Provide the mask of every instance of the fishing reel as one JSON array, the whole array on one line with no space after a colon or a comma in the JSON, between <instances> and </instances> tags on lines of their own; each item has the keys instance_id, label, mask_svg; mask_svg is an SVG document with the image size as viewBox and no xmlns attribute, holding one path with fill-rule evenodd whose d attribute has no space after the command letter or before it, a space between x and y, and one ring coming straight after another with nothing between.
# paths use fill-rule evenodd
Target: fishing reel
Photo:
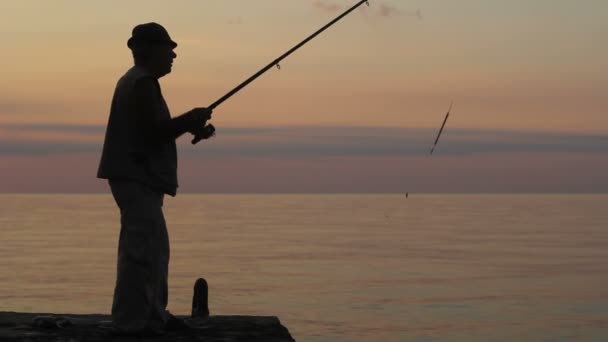
<instances>
[{"instance_id":1,"label":"fishing reel","mask_svg":"<svg viewBox=\"0 0 608 342\"><path fill-rule=\"evenodd\" d=\"M215 128L212 124L209 124L204 126L200 129L194 132L193 133L194 137L192 141L192 145L196 144L202 140L205 140L210 138L214 136L215 134L216 129Z\"/></svg>"}]
</instances>

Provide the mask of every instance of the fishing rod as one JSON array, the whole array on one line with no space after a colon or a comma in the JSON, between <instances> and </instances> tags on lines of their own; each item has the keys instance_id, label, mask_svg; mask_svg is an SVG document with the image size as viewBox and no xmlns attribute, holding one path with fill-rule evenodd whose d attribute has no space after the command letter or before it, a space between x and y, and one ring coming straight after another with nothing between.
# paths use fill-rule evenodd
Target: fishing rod
<instances>
[{"instance_id":1,"label":"fishing rod","mask_svg":"<svg viewBox=\"0 0 608 342\"><path fill-rule=\"evenodd\" d=\"M440 129L433 145L430 151L431 156L432 155L437 144L450 114L453 105L453 101L452 101Z\"/></svg>"},{"instance_id":2,"label":"fishing rod","mask_svg":"<svg viewBox=\"0 0 608 342\"><path fill-rule=\"evenodd\" d=\"M240 84L229 92L213 103L208 108L212 110L228 99L257 78L275 66L280 70L280 62L287 57L321 33L334 24L353 11L365 2L369 6L368 0L361 0L356 4L304 40L273 61L265 67ZM191 144L195 144L202 140L212 136L215 130L213 125L209 124L196 133Z\"/></svg>"}]
</instances>

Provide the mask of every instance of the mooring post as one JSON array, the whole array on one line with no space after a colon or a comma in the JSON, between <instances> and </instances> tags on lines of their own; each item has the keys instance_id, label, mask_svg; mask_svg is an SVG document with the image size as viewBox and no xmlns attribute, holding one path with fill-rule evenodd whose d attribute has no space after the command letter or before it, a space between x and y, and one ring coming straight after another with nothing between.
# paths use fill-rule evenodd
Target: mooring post
<instances>
[{"instance_id":1,"label":"mooring post","mask_svg":"<svg viewBox=\"0 0 608 342\"><path fill-rule=\"evenodd\" d=\"M204 278L200 278L196 280L194 286L194 290L192 304L192 312L191 317L208 317L210 313L209 314L208 301L208 284Z\"/></svg>"}]
</instances>

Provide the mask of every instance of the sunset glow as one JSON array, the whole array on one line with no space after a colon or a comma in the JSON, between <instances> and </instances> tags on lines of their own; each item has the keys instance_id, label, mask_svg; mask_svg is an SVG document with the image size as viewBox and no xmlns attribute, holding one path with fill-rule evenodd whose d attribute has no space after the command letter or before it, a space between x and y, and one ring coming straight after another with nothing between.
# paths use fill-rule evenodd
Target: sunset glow
<instances>
[{"instance_id":1,"label":"sunset glow","mask_svg":"<svg viewBox=\"0 0 608 342\"><path fill-rule=\"evenodd\" d=\"M273 69L214 111L213 123L218 129L217 138L192 147L187 137L180 140L180 192L399 192L411 189L423 192L608 192L605 175L608 170L607 62L608 1L432 1L370 0L370 6L358 10L280 64L281 70ZM114 85L133 62L125 42L136 24L153 21L163 24L179 45L172 73L161 80L164 95L174 116L197 106L206 106L350 6L355 1L269 0L251 1L239 0L160 2L136 1L4 1L0 26L4 67L0 90L0 192L106 192L105 182L94 179ZM428 151L451 100L455 107L435 154L429 158ZM449 182L434 182L449 176Z\"/></svg>"}]
</instances>

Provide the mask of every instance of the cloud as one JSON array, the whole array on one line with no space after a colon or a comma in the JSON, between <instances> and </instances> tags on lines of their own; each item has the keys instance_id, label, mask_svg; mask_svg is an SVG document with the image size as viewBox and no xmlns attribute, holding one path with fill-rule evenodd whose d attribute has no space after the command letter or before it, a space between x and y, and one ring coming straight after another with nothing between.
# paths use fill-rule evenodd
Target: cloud
<instances>
[{"instance_id":1,"label":"cloud","mask_svg":"<svg viewBox=\"0 0 608 342\"><path fill-rule=\"evenodd\" d=\"M342 7L332 3L329 3L325 1L320 1L318 0L313 2L313 6L318 9L329 12L336 12L342 9Z\"/></svg>"},{"instance_id":2,"label":"cloud","mask_svg":"<svg viewBox=\"0 0 608 342\"><path fill-rule=\"evenodd\" d=\"M190 144L190 137L180 139L180 153L185 156L200 158L246 157L250 158L267 157L287 159L336 157L424 156L428 154L436 134L436 129L411 128L363 127L270 127L266 128L246 127L219 128L217 132L217 136L194 147ZM608 153L608 135L600 135L461 129L447 127L442 136L436 149L435 156L459 156L477 154L494 154L520 152L529 153L564 152L571 153L587 152L598 153ZM99 152L102 146L105 126L101 125L29 124L0 124L0 153L6 155L42 155L68 153ZM54 138L49 140L42 138L52 133ZM11 138L17 133L21 133L18 138Z\"/></svg>"},{"instance_id":3,"label":"cloud","mask_svg":"<svg viewBox=\"0 0 608 342\"><path fill-rule=\"evenodd\" d=\"M68 124L51 124L49 123L35 124L30 123L26 124L20 123L14 124L0 124L0 128L3 128L14 131L37 132L57 132L69 134L70 133L101 134L105 132L105 126L98 125Z\"/></svg>"},{"instance_id":4,"label":"cloud","mask_svg":"<svg viewBox=\"0 0 608 342\"><path fill-rule=\"evenodd\" d=\"M6 99L0 98L0 115L13 115L17 114L21 115L26 114L47 114L50 112L63 112L69 109L66 105L55 103L35 103L23 101L17 101L10 99Z\"/></svg>"},{"instance_id":5,"label":"cloud","mask_svg":"<svg viewBox=\"0 0 608 342\"><path fill-rule=\"evenodd\" d=\"M105 126L99 125L82 125L62 124L40 123L42 124L18 123L9 124L5 123L0 123L0 155L29 155L33 156L44 155L95 152L99 151L105 130ZM99 140L101 143L94 143Z\"/></svg>"},{"instance_id":6,"label":"cloud","mask_svg":"<svg viewBox=\"0 0 608 342\"><path fill-rule=\"evenodd\" d=\"M406 16L415 17L420 20L422 20L422 11L419 9L415 11L406 11L398 8L398 7L384 3L380 3L379 5L370 4L370 8L371 9L367 10L367 6L362 8L366 11L369 11L374 15L386 18L398 16ZM312 4L315 8L325 12L329 12L333 13L345 10L345 7L336 4L331 2L325 1L315 0Z\"/></svg>"},{"instance_id":7,"label":"cloud","mask_svg":"<svg viewBox=\"0 0 608 342\"><path fill-rule=\"evenodd\" d=\"M395 7L384 4L380 4L379 9L379 14L384 17L389 17L403 14L403 11Z\"/></svg>"},{"instance_id":8,"label":"cloud","mask_svg":"<svg viewBox=\"0 0 608 342\"><path fill-rule=\"evenodd\" d=\"M230 25L239 25L243 23L243 18L240 16L235 16L237 17L232 17L227 19L226 23Z\"/></svg>"},{"instance_id":9,"label":"cloud","mask_svg":"<svg viewBox=\"0 0 608 342\"><path fill-rule=\"evenodd\" d=\"M4 139L0 138L0 155L23 156L41 156L56 155L80 153L101 152L101 145L89 143L70 143L51 141L52 142L38 141L29 142L19 141L7 141Z\"/></svg>"},{"instance_id":10,"label":"cloud","mask_svg":"<svg viewBox=\"0 0 608 342\"><path fill-rule=\"evenodd\" d=\"M422 156L428 154L436 133L434 129L380 128L334 127L310 127L306 128L287 128L263 129L257 132L239 133L227 131L224 140L219 139L209 141L202 151L189 149L183 152L219 157L224 156L293 158L356 156L354 157L379 156ZM479 154L526 152L538 153L549 152L585 152L608 153L608 135L590 135L499 131L453 129L447 128L436 149L436 154L453 156ZM223 136L220 129L218 137Z\"/></svg>"},{"instance_id":11,"label":"cloud","mask_svg":"<svg viewBox=\"0 0 608 342\"><path fill-rule=\"evenodd\" d=\"M180 183L185 191L206 192L393 192L406 189L416 192L599 192L608 190L605 174L608 170L608 135L565 134L461 129L447 127L433 156L429 156L429 150L436 134L436 129L421 129L378 127L251 127L219 128L217 137L193 147L187 138L180 139ZM0 125L0 192L77 192L106 191L105 183L94 178L102 147L104 125L23 124Z\"/></svg>"}]
</instances>

